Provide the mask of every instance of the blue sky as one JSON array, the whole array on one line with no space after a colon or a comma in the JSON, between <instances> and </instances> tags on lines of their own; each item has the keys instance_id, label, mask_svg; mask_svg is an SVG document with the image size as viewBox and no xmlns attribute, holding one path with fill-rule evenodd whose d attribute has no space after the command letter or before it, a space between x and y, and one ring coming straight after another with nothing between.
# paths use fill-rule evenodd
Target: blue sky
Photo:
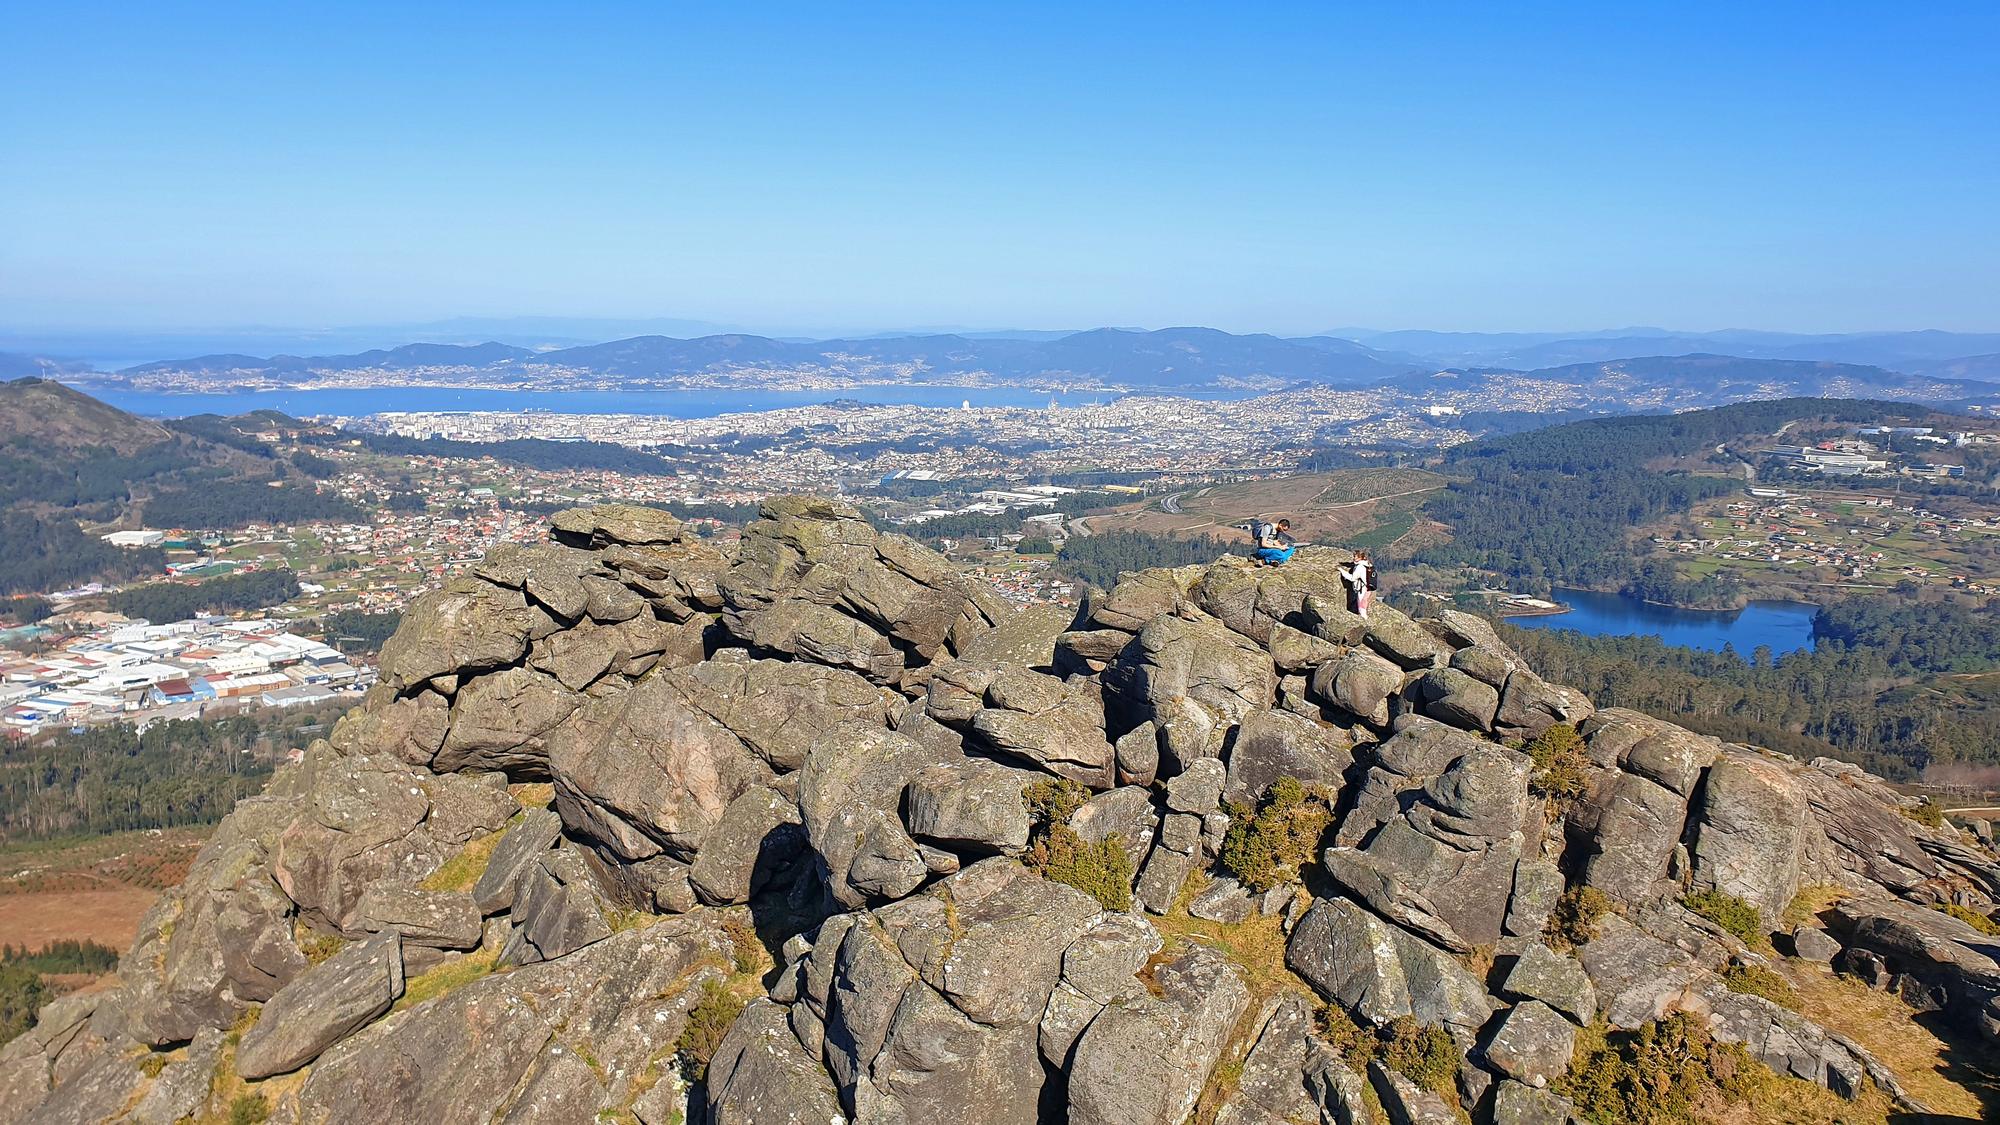
<instances>
[{"instance_id":1,"label":"blue sky","mask_svg":"<svg viewBox=\"0 0 2000 1125\"><path fill-rule=\"evenodd\" d=\"M1358 5L588 5L79 5L8 5L0 34L11 46L0 94L0 326L311 325L517 315L696 318L789 333L941 325L1060 327L1191 324L1294 333L1351 325L1486 330L1654 325L1832 331L1915 328L2000 330L2000 92L1992 62L2000 4Z\"/></svg>"}]
</instances>

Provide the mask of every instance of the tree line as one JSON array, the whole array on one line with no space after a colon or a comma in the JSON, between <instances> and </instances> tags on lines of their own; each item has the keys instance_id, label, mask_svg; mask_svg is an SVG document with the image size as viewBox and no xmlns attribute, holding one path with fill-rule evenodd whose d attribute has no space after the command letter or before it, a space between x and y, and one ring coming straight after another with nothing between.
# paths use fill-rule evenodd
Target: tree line
<instances>
[{"instance_id":1,"label":"tree line","mask_svg":"<svg viewBox=\"0 0 2000 1125\"><path fill-rule=\"evenodd\" d=\"M165 554L157 549L120 549L82 531L74 521L60 516L43 518L22 509L0 512L0 595L46 592L63 589L93 580L123 581L164 571Z\"/></svg>"},{"instance_id":2,"label":"tree line","mask_svg":"<svg viewBox=\"0 0 2000 1125\"><path fill-rule=\"evenodd\" d=\"M319 735L339 711L336 706L279 711L265 710L214 719L157 722L140 731L130 724L106 724L9 749L0 759L0 840L20 840L209 824L222 819L240 798L260 793L278 755Z\"/></svg>"},{"instance_id":3,"label":"tree line","mask_svg":"<svg viewBox=\"0 0 2000 1125\"><path fill-rule=\"evenodd\" d=\"M207 613L258 610L280 605L299 595L301 589L294 573L287 568L229 575L194 583L166 582L143 585L119 591L109 598L110 607L120 614L157 623L185 620Z\"/></svg>"},{"instance_id":4,"label":"tree line","mask_svg":"<svg viewBox=\"0 0 2000 1125\"><path fill-rule=\"evenodd\" d=\"M1230 549L1223 541L1207 537L1190 539L1126 531L1117 531L1085 536L1071 536L1057 555L1056 570L1063 575L1105 589L1112 588L1122 572L1211 562Z\"/></svg>"},{"instance_id":5,"label":"tree line","mask_svg":"<svg viewBox=\"0 0 2000 1125\"><path fill-rule=\"evenodd\" d=\"M1816 620L1815 648L1775 658L1765 647L1745 656L1728 649L1718 653L1668 646L1655 637L1592 637L1565 630L1502 629L1510 644L1547 680L1577 687L1601 706L1627 707L1666 718L1703 732L1804 757L1835 755L1892 778L1909 779L1936 765L2000 765L2000 639L1995 638L1993 606L1901 597L1839 601L1823 609Z\"/></svg>"},{"instance_id":6,"label":"tree line","mask_svg":"<svg viewBox=\"0 0 2000 1125\"><path fill-rule=\"evenodd\" d=\"M1908 412L1907 405L1864 401L1788 399L1753 402L1679 414L1599 418L1469 443L1449 451L1440 471L1457 478L1425 502L1427 514L1452 528L1452 541L1419 551L1415 561L1441 566L1470 567L1498 573L1517 589L1544 595L1555 584L1615 590L1641 579L1638 547L1627 538L1631 529L1741 488L1739 479L1649 468L1662 459L1684 458L1746 435L1772 433L1787 422L1806 417L1855 423ZM1672 594L1680 579L1663 579L1657 572L1639 587Z\"/></svg>"}]
</instances>

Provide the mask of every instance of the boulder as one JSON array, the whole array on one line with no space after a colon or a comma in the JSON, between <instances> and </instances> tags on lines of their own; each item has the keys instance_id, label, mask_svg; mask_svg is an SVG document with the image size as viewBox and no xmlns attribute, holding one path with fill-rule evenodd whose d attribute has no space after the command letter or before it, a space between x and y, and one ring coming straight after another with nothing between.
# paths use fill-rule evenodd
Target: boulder
<instances>
[{"instance_id":1,"label":"boulder","mask_svg":"<svg viewBox=\"0 0 2000 1125\"><path fill-rule=\"evenodd\" d=\"M858 724L848 724L828 730L814 747L798 780L798 801L809 842L827 872L834 899L849 908L906 896L923 882L929 870L898 814L904 789L926 767L940 760L938 753L900 734Z\"/></svg>"},{"instance_id":2,"label":"boulder","mask_svg":"<svg viewBox=\"0 0 2000 1125\"><path fill-rule=\"evenodd\" d=\"M1831 962L1840 954L1842 947L1826 930L1816 927L1801 927L1793 931L1791 938L1794 955L1803 960L1825 964Z\"/></svg>"},{"instance_id":3,"label":"boulder","mask_svg":"<svg viewBox=\"0 0 2000 1125\"><path fill-rule=\"evenodd\" d=\"M1577 960L1554 952L1540 942L1525 945L1499 986L1502 994L1520 1001L1533 1000L1565 1014L1576 1023L1587 1025L1595 1018L1597 1011L1596 993L1588 975Z\"/></svg>"},{"instance_id":4,"label":"boulder","mask_svg":"<svg viewBox=\"0 0 2000 1125\"><path fill-rule=\"evenodd\" d=\"M1025 669L1003 669L987 692L989 707L974 714L969 725L971 733L993 751L1026 762L1097 789L1109 789L1116 783L1114 746L1106 739L1103 701L1089 681L1069 683Z\"/></svg>"},{"instance_id":5,"label":"boulder","mask_svg":"<svg viewBox=\"0 0 2000 1125\"><path fill-rule=\"evenodd\" d=\"M1332 643L1294 627L1280 623L1271 625L1267 646L1277 667L1285 673L1305 673L1336 659L1341 655L1341 649Z\"/></svg>"},{"instance_id":6,"label":"boulder","mask_svg":"<svg viewBox=\"0 0 2000 1125\"><path fill-rule=\"evenodd\" d=\"M1253 804L1265 796L1276 779L1289 776L1305 783L1339 786L1353 759L1351 739L1336 728L1284 711L1263 711L1246 714L1228 751L1224 798L1228 802Z\"/></svg>"},{"instance_id":7,"label":"boulder","mask_svg":"<svg viewBox=\"0 0 2000 1125\"><path fill-rule=\"evenodd\" d=\"M1315 668L1310 683L1311 696L1319 702L1377 726L1387 726L1391 718L1390 698L1402 689L1405 673L1398 665L1363 649L1352 649L1336 661Z\"/></svg>"},{"instance_id":8,"label":"boulder","mask_svg":"<svg viewBox=\"0 0 2000 1125\"><path fill-rule=\"evenodd\" d=\"M1119 738L1115 745L1117 779L1120 785L1137 786L1148 786L1156 779L1159 767L1159 732L1151 721L1140 724Z\"/></svg>"},{"instance_id":9,"label":"boulder","mask_svg":"<svg viewBox=\"0 0 2000 1125\"><path fill-rule=\"evenodd\" d=\"M330 1047L383 1014L403 992L403 965L398 936L389 933L344 947L325 962L298 976L269 999L256 1023L243 1036L236 1055L236 1072L252 1081L295 1070L315 1059Z\"/></svg>"},{"instance_id":10,"label":"boulder","mask_svg":"<svg viewBox=\"0 0 2000 1125\"><path fill-rule=\"evenodd\" d=\"M1555 863L1545 860L1523 858L1516 866L1503 929L1506 936L1531 937L1542 933L1565 888L1565 881L1561 871Z\"/></svg>"},{"instance_id":11,"label":"boulder","mask_svg":"<svg viewBox=\"0 0 2000 1125\"><path fill-rule=\"evenodd\" d=\"M208 1103L224 1045L225 1034L219 1029L205 1028L195 1036L180 1055L163 1065L152 1085L132 1108L126 1120L135 1125L175 1125L179 1122L198 1119Z\"/></svg>"},{"instance_id":12,"label":"boulder","mask_svg":"<svg viewBox=\"0 0 2000 1125\"><path fill-rule=\"evenodd\" d=\"M1787 769L1771 759L1741 751L1731 751L1718 758L1710 769L1695 813L1694 880L1697 886L1714 888L1748 902L1759 909L1767 924L1775 924L1799 890L1809 819L1804 791Z\"/></svg>"},{"instance_id":13,"label":"boulder","mask_svg":"<svg viewBox=\"0 0 2000 1125\"><path fill-rule=\"evenodd\" d=\"M1267 1002L1259 1016L1252 1045L1246 1057L1235 1089L1215 1116L1219 1125L1258 1125L1320 1119L1320 1103L1306 1076L1332 1049L1314 1035L1313 1013L1304 996L1289 991Z\"/></svg>"},{"instance_id":14,"label":"boulder","mask_svg":"<svg viewBox=\"0 0 2000 1125\"><path fill-rule=\"evenodd\" d=\"M1096 795L1070 817L1070 827L1085 841L1096 844L1116 835L1136 869L1152 846L1160 819L1147 788L1135 785L1128 785Z\"/></svg>"},{"instance_id":15,"label":"boulder","mask_svg":"<svg viewBox=\"0 0 2000 1125\"><path fill-rule=\"evenodd\" d=\"M1226 769L1221 761L1214 759L1201 759L1190 763L1184 771L1167 782L1166 807L1175 812L1204 815L1218 809L1226 781Z\"/></svg>"},{"instance_id":16,"label":"boulder","mask_svg":"<svg viewBox=\"0 0 2000 1125\"><path fill-rule=\"evenodd\" d=\"M531 606L521 590L470 577L450 579L440 590L418 597L405 612L397 631L384 643L379 662L379 682L400 694L409 693L435 677L498 669L518 662L525 655L531 638L553 630L554 622L540 607Z\"/></svg>"},{"instance_id":17,"label":"boulder","mask_svg":"<svg viewBox=\"0 0 2000 1125\"><path fill-rule=\"evenodd\" d=\"M1426 714L1441 721L1466 729L1491 730L1499 705L1499 693L1491 686L1454 666L1430 669L1418 682L1415 689Z\"/></svg>"},{"instance_id":18,"label":"boulder","mask_svg":"<svg viewBox=\"0 0 2000 1125\"><path fill-rule=\"evenodd\" d=\"M1599 1014L1614 1027L1628 1030L1659 1019L1679 1008L1692 989L1702 980L1706 971L1685 952L1646 933L1620 916L1611 914L1598 921L1598 936L1578 950L1579 959L1596 992Z\"/></svg>"},{"instance_id":19,"label":"boulder","mask_svg":"<svg viewBox=\"0 0 2000 1125\"><path fill-rule=\"evenodd\" d=\"M362 704L342 716L328 736L329 743L342 754L365 755L379 754L393 757L415 766L428 766L443 745L450 722L450 700L438 692L421 687L408 696L399 696L385 684L371 689Z\"/></svg>"},{"instance_id":20,"label":"boulder","mask_svg":"<svg viewBox=\"0 0 2000 1125\"><path fill-rule=\"evenodd\" d=\"M301 1119L311 1121L418 1121L457 1125L504 1120L588 1120L628 1104L648 1063L672 1049L694 1004L730 956L727 940L709 918L669 918L612 936L561 959L479 977L342 1040L316 1060L296 1099ZM590 1060L588 1081L569 1064L576 1057Z\"/></svg>"},{"instance_id":21,"label":"boulder","mask_svg":"<svg viewBox=\"0 0 2000 1125\"><path fill-rule=\"evenodd\" d=\"M1570 1125L1575 1118L1573 1106L1569 1101L1545 1089L1536 1089L1518 1082L1502 1080L1494 1094L1493 1125Z\"/></svg>"},{"instance_id":22,"label":"boulder","mask_svg":"<svg viewBox=\"0 0 2000 1125\"><path fill-rule=\"evenodd\" d=\"M605 903L586 862L577 851L565 848L546 852L522 874L514 894L512 939L499 958L505 964L525 964L558 959L612 935L605 914Z\"/></svg>"},{"instance_id":23,"label":"boulder","mask_svg":"<svg viewBox=\"0 0 2000 1125\"><path fill-rule=\"evenodd\" d=\"M847 722L889 726L890 706L882 690L854 672L807 663L737 658L733 653L665 673L663 677L686 702L728 730L778 774L798 769L815 740L826 730Z\"/></svg>"},{"instance_id":24,"label":"boulder","mask_svg":"<svg viewBox=\"0 0 2000 1125\"><path fill-rule=\"evenodd\" d=\"M1377 604L1369 609L1363 639L1368 647L1406 670L1432 667L1443 664L1452 656L1452 649L1404 614L1387 605Z\"/></svg>"},{"instance_id":25,"label":"boulder","mask_svg":"<svg viewBox=\"0 0 2000 1125\"><path fill-rule=\"evenodd\" d=\"M1509 675L1500 697L1500 704L1494 720L1495 732L1510 737L1533 738L1557 723L1579 724L1587 720L1595 711L1587 696L1576 689L1549 684L1524 666L1514 669Z\"/></svg>"},{"instance_id":26,"label":"boulder","mask_svg":"<svg viewBox=\"0 0 2000 1125\"><path fill-rule=\"evenodd\" d=\"M1639 774L1611 770L1594 781L1577 813L1579 822L1589 831L1592 851L1584 865L1584 882L1616 898L1637 902L1658 897L1686 819L1686 800L1675 792Z\"/></svg>"},{"instance_id":27,"label":"boulder","mask_svg":"<svg viewBox=\"0 0 2000 1125\"><path fill-rule=\"evenodd\" d=\"M1508 1077L1535 1088L1541 1088L1567 1071L1574 1047L1576 1026L1539 1000L1524 1000L1507 1012L1483 1047L1483 1055L1491 1066Z\"/></svg>"},{"instance_id":28,"label":"boulder","mask_svg":"<svg viewBox=\"0 0 2000 1125\"><path fill-rule=\"evenodd\" d=\"M468 893L423 890L405 883L387 882L375 884L363 891L348 922L351 930L366 933L392 932L400 936L405 945L450 950L469 950L479 945L482 936L481 913Z\"/></svg>"},{"instance_id":29,"label":"boulder","mask_svg":"<svg viewBox=\"0 0 2000 1125\"><path fill-rule=\"evenodd\" d=\"M1370 1083L1380 1102L1389 1125L1457 1125L1459 1118L1439 1095L1421 1088L1401 1074L1374 1060L1367 1065Z\"/></svg>"},{"instance_id":30,"label":"boulder","mask_svg":"<svg viewBox=\"0 0 2000 1125\"><path fill-rule=\"evenodd\" d=\"M770 765L727 728L688 702L670 677L653 675L625 692L590 701L549 740L549 764L555 778L558 810L571 830L601 842L627 860L641 860L664 851L686 861L697 853L731 801L753 786L768 784L775 777Z\"/></svg>"},{"instance_id":31,"label":"boulder","mask_svg":"<svg viewBox=\"0 0 2000 1125\"><path fill-rule=\"evenodd\" d=\"M467 680L459 690L451 712L451 725L431 766L437 772L500 770L519 777L537 778L548 776L548 739L584 702L575 690L554 677L530 667L514 667Z\"/></svg>"},{"instance_id":32,"label":"boulder","mask_svg":"<svg viewBox=\"0 0 2000 1125\"><path fill-rule=\"evenodd\" d=\"M904 795L904 821L909 832L916 839L962 853L982 855L1018 855L1026 850L1031 822L1022 790L1046 776L977 759L965 759L928 766L910 781Z\"/></svg>"},{"instance_id":33,"label":"boulder","mask_svg":"<svg viewBox=\"0 0 2000 1125\"><path fill-rule=\"evenodd\" d=\"M554 846L562 831L561 818L551 809L528 809L511 825L489 855L488 862L472 892L474 902L481 914L490 915L512 908L517 883L528 868L539 861L540 855Z\"/></svg>"},{"instance_id":34,"label":"boulder","mask_svg":"<svg viewBox=\"0 0 2000 1125\"><path fill-rule=\"evenodd\" d=\"M678 543L691 534L680 520L665 510L635 504L611 503L558 511L551 518L552 535L557 541L573 547L597 549L615 545L636 546L652 546Z\"/></svg>"},{"instance_id":35,"label":"boulder","mask_svg":"<svg viewBox=\"0 0 2000 1125\"><path fill-rule=\"evenodd\" d=\"M1176 773L1195 760L1218 757L1236 724L1250 712L1270 709L1276 700L1277 673L1269 655L1245 638L1206 618L1158 617L1148 624L1104 676L1106 708L1127 727L1150 721L1162 732L1162 755Z\"/></svg>"},{"instance_id":36,"label":"boulder","mask_svg":"<svg viewBox=\"0 0 2000 1125\"><path fill-rule=\"evenodd\" d=\"M1159 993L1111 1003L1092 1021L1076 1043L1069 1071L1068 1120L1074 1125L1140 1125L1183 1120L1190 1114L1236 1022L1248 1004L1249 994L1235 967L1220 954L1196 944L1174 960L1156 966L1153 976Z\"/></svg>"},{"instance_id":37,"label":"boulder","mask_svg":"<svg viewBox=\"0 0 2000 1125\"><path fill-rule=\"evenodd\" d=\"M716 906L746 902L800 855L807 844L796 802L770 786L757 785L742 792L726 806L715 830L686 873L691 888L702 901Z\"/></svg>"},{"instance_id":38,"label":"boulder","mask_svg":"<svg viewBox=\"0 0 2000 1125\"><path fill-rule=\"evenodd\" d=\"M1336 1002L1365 1023L1380 1026L1406 1015L1423 1022L1473 1033L1484 1024L1493 1007L1481 983L1445 952L1383 921L1346 899L1323 899L1314 903L1292 930L1286 953L1287 964L1329 1001Z\"/></svg>"}]
</instances>

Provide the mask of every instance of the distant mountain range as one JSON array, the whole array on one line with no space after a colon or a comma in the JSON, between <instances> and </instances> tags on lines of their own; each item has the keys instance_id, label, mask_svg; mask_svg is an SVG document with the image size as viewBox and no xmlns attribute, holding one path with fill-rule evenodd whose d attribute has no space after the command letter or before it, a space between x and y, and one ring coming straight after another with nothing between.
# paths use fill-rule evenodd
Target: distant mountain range
<instances>
[{"instance_id":1,"label":"distant mountain range","mask_svg":"<svg viewBox=\"0 0 2000 1125\"><path fill-rule=\"evenodd\" d=\"M1752 399L1804 397L1880 398L1943 402L2000 395L2000 383L1901 372L1870 365L1794 360L1756 359L1724 355L1692 354L1570 364L1524 372L1500 368L1467 368L1403 377L1392 384L1407 391L1473 390L1501 379L1531 380L1577 386L1596 402L1661 398L1659 405L1719 405Z\"/></svg>"},{"instance_id":2,"label":"distant mountain range","mask_svg":"<svg viewBox=\"0 0 2000 1125\"><path fill-rule=\"evenodd\" d=\"M978 338L952 335L797 341L742 334L713 335L689 339L650 335L541 352L491 342L475 345L419 344L347 355L259 357L225 354L143 364L116 373L124 379L184 374L225 381L309 382L316 374L453 368L493 382L535 371L559 376L570 373L652 384L700 377L808 374L888 382L1066 382L1170 390L1225 386L1364 385L1420 371L1423 365L1346 340L1322 337L1289 340L1267 335L1234 335L1205 327L1154 331L1096 329L1046 338L1030 333Z\"/></svg>"},{"instance_id":3,"label":"distant mountain range","mask_svg":"<svg viewBox=\"0 0 2000 1125\"><path fill-rule=\"evenodd\" d=\"M0 373L50 375L173 390L340 385L404 384L599 389L693 386L842 386L874 383L1093 387L1174 392L1222 389L1274 390L1302 386L1358 387L1389 384L1414 390L1475 383L1505 372L1558 382L1618 385L1696 395L1706 404L1774 394L1895 396L1933 401L2000 394L2000 335L1932 331L1818 336L1735 330L1694 335L1641 327L1571 335L1337 331L1296 339L1185 326L1152 331L1105 328L1058 334L1022 330L795 340L739 333L679 337L652 334L568 347L534 348L505 343L414 343L350 353L312 355L223 353L139 364L107 374L27 356L0 355Z\"/></svg>"},{"instance_id":4,"label":"distant mountain range","mask_svg":"<svg viewBox=\"0 0 2000 1125\"><path fill-rule=\"evenodd\" d=\"M1497 366L1520 370L1645 357L1700 353L1757 359L1808 360L1873 365L1901 371L1946 374L1940 367L1959 358L2000 352L2000 333L1956 333L1932 330L1903 332L1813 335L1744 330L1690 333L1651 328L1631 328L1585 333L1463 333L1416 331L1376 332L1349 330L1328 333L1358 341L1380 352L1409 354L1449 366Z\"/></svg>"}]
</instances>

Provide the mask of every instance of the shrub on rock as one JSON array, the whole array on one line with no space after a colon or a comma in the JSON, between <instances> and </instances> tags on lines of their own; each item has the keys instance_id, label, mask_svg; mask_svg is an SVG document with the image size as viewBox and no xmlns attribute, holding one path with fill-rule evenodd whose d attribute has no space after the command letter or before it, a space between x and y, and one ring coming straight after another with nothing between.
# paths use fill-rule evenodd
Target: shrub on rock
<instances>
[{"instance_id":1,"label":"shrub on rock","mask_svg":"<svg viewBox=\"0 0 2000 1125\"><path fill-rule=\"evenodd\" d=\"M1747 945L1757 944L1764 938L1762 917L1754 906L1742 899L1717 890L1706 889L1689 893L1683 899L1683 903L1689 910L1715 924Z\"/></svg>"},{"instance_id":2,"label":"shrub on rock","mask_svg":"<svg viewBox=\"0 0 2000 1125\"><path fill-rule=\"evenodd\" d=\"M1579 885L1566 890L1558 900L1546 924L1544 935L1551 946L1559 950L1565 950L1586 944L1597 936L1597 922L1611 909L1611 900L1607 895L1593 887Z\"/></svg>"},{"instance_id":3,"label":"shrub on rock","mask_svg":"<svg viewBox=\"0 0 2000 1125\"><path fill-rule=\"evenodd\" d=\"M1091 895L1107 910L1124 911L1131 907L1134 866L1120 834L1112 833L1095 842L1083 839L1067 821L1091 796L1089 788L1069 779L1048 779L1026 787L1022 792L1035 824L1024 863L1050 881L1063 883Z\"/></svg>"},{"instance_id":4,"label":"shrub on rock","mask_svg":"<svg viewBox=\"0 0 2000 1125\"><path fill-rule=\"evenodd\" d=\"M1230 825L1221 849L1221 864L1247 888L1257 893L1297 879L1301 867L1314 859L1320 841L1332 819L1332 808L1323 787L1305 785L1297 779L1286 775L1274 782L1267 797L1254 809L1239 802L1229 805Z\"/></svg>"},{"instance_id":5,"label":"shrub on rock","mask_svg":"<svg viewBox=\"0 0 2000 1125\"><path fill-rule=\"evenodd\" d=\"M1584 741L1574 726L1565 723L1551 726L1521 747L1533 762L1531 785L1534 791L1564 809L1581 796L1588 784L1591 763L1586 753Z\"/></svg>"}]
</instances>

